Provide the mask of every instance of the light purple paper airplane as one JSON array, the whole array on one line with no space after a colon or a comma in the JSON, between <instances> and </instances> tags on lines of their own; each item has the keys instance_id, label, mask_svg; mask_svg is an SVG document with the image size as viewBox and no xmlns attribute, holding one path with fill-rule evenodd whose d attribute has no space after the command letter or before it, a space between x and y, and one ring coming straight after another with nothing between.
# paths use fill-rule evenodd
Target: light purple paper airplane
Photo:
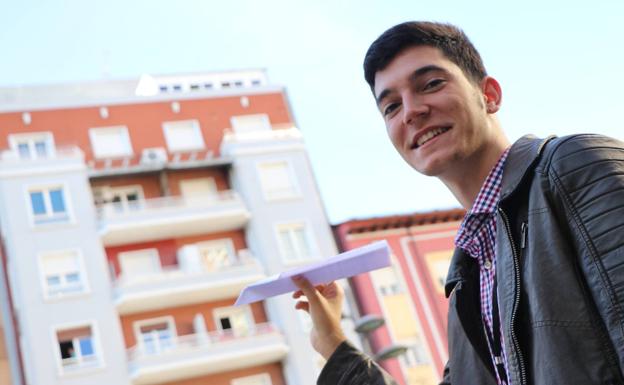
<instances>
[{"instance_id":1,"label":"light purple paper airplane","mask_svg":"<svg viewBox=\"0 0 624 385\"><path fill-rule=\"evenodd\" d=\"M236 301L235 305L244 305L278 295L292 292L298 289L290 278L300 274L305 277L314 285L326 283L339 279L346 278L370 271L390 266L390 250L386 241L379 241L368 245L342 253L313 264L289 270L282 273L259 281L244 288Z\"/></svg>"}]
</instances>

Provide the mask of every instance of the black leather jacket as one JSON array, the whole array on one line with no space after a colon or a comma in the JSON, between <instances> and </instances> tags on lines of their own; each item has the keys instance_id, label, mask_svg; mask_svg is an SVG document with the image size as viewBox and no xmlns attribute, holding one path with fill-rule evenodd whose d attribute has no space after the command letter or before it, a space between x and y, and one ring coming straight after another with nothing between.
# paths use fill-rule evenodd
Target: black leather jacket
<instances>
[{"instance_id":1,"label":"black leather jacket","mask_svg":"<svg viewBox=\"0 0 624 385\"><path fill-rule=\"evenodd\" d=\"M497 219L497 271L499 304L511 385L588 385L624 384L624 143L598 135L577 135L543 140L525 136L513 145L506 162ZM446 284L446 292L449 297L449 358L442 384L463 385L487 385L496 383L480 315L478 267L475 260L458 249L454 253ZM318 380L318 384L394 384L393 380L366 356L344 342L329 359Z\"/></svg>"}]
</instances>

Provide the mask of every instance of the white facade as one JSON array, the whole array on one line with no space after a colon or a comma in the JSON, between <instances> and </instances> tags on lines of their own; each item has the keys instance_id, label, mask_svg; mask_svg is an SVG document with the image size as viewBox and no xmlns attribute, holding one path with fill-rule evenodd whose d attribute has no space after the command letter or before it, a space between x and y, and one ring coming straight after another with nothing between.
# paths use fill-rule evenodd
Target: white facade
<instances>
[{"instance_id":1,"label":"white facade","mask_svg":"<svg viewBox=\"0 0 624 385\"><path fill-rule=\"evenodd\" d=\"M82 385L97 384L129 384L122 336L118 317L111 299L110 279L102 246L96 229L95 210L82 154L78 149L71 153L43 159L0 162L0 220L8 262L8 273L15 311L21 330L20 341L27 385L68 384ZM46 255L63 254L71 255L67 260L69 283L66 275L59 271L46 271ZM37 199L44 197L44 206L38 206ZM72 260L77 263L76 271L71 266Z\"/></svg>"},{"instance_id":2,"label":"white facade","mask_svg":"<svg viewBox=\"0 0 624 385\"><path fill-rule=\"evenodd\" d=\"M300 131L293 127L289 129L234 132L224 138L221 149L222 153L235 159L231 177L233 186L241 194L247 205L254 214L249 222L246 234L249 246L258 253L269 275L277 274L285 270L337 254L336 248L319 194ZM323 363L321 357L311 348L305 314L293 316L295 301L285 295L269 299L265 303L270 317L285 333L291 352L287 357L284 368L286 380L289 385L314 385ZM269 177L263 176L263 168L266 164L285 165L285 169L279 170ZM273 186L266 181L273 181L279 188L279 194L271 194Z\"/></svg>"}]
</instances>

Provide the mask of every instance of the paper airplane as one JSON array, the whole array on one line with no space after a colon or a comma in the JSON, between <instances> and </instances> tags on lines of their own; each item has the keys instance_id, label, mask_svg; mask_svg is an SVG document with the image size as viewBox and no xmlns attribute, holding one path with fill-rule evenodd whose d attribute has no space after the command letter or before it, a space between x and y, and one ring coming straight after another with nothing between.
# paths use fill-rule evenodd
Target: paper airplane
<instances>
[{"instance_id":1,"label":"paper airplane","mask_svg":"<svg viewBox=\"0 0 624 385\"><path fill-rule=\"evenodd\" d=\"M270 297L295 291L299 288L290 279L296 275L302 275L314 285L327 283L339 279L351 277L359 274L390 266L390 250L386 241L380 241L327 258L313 264L289 270L259 281L244 288L236 301L235 305L242 305L263 300Z\"/></svg>"}]
</instances>

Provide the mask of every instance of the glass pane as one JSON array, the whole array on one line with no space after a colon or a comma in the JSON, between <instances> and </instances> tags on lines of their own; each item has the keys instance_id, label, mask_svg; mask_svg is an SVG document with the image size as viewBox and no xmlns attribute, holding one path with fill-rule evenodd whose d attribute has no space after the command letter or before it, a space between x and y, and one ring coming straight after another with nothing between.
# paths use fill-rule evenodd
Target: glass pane
<instances>
[{"instance_id":1,"label":"glass pane","mask_svg":"<svg viewBox=\"0 0 624 385\"><path fill-rule=\"evenodd\" d=\"M305 232L303 228L297 228L293 230L295 241L297 244L297 248L299 252L299 257L307 257L311 255Z\"/></svg>"},{"instance_id":2,"label":"glass pane","mask_svg":"<svg viewBox=\"0 0 624 385\"><path fill-rule=\"evenodd\" d=\"M142 334L143 344L146 354L152 354L156 352L156 348L155 341L153 337L151 332L147 332Z\"/></svg>"},{"instance_id":3,"label":"glass pane","mask_svg":"<svg viewBox=\"0 0 624 385\"><path fill-rule=\"evenodd\" d=\"M35 149L38 157L46 157L47 155L47 149L46 142L42 141L37 141L39 142L35 142Z\"/></svg>"},{"instance_id":4,"label":"glass pane","mask_svg":"<svg viewBox=\"0 0 624 385\"><path fill-rule=\"evenodd\" d=\"M81 354L83 357L86 356L90 356L94 355L94 351L91 336L86 337L82 338L79 341Z\"/></svg>"},{"instance_id":5,"label":"glass pane","mask_svg":"<svg viewBox=\"0 0 624 385\"><path fill-rule=\"evenodd\" d=\"M291 240L290 234L288 230L282 230L279 235L280 237L280 241L284 255L285 258L292 258L296 257L295 249Z\"/></svg>"},{"instance_id":6,"label":"glass pane","mask_svg":"<svg viewBox=\"0 0 624 385\"><path fill-rule=\"evenodd\" d=\"M80 277L78 272L74 272L66 274L65 278L67 283L75 283L80 281Z\"/></svg>"},{"instance_id":7,"label":"glass pane","mask_svg":"<svg viewBox=\"0 0 624 385\"><path fill-rule=\"evenodd\" d=\"M35 215L39 215L46 214L46 211L44 201L43 193L41 192L31 192L30 195L32 208Z\"/></svg>"},{"instance_id":8,"label":"glass pane","mask_svg":"<svg viewBox=\"0 0 624 385\"><path fill-rule=\"evenodd\" d=\"M48 286L56 286L60 284L60 277L56 275L52 275L54 276L48 276L46 277L46 281Z\"/></svg>"},{"instance_id":9,"label":"glass pane","mask_svg":"<svg viewBox=\"0 0 624 385\"><path fill-rule=\"evenodd\" d=\"M52 206L52 211L55 213L62 213L66 211L65 206L63 195L63 193L61 189L57 189L53 190L49 190L51 191L49 193Z\"/></svg>"},{"instance_id":10,"label":"glass pane","mask_svg":"<svg viewBox=\"0 0 624 385\"><path fill-rule=\"evenodd\" d=\"M18 146L18 151L20 158L27 159L28 159L31 157L30 150L28 143L19 143Z\"/></svg>"}]
</instances>

